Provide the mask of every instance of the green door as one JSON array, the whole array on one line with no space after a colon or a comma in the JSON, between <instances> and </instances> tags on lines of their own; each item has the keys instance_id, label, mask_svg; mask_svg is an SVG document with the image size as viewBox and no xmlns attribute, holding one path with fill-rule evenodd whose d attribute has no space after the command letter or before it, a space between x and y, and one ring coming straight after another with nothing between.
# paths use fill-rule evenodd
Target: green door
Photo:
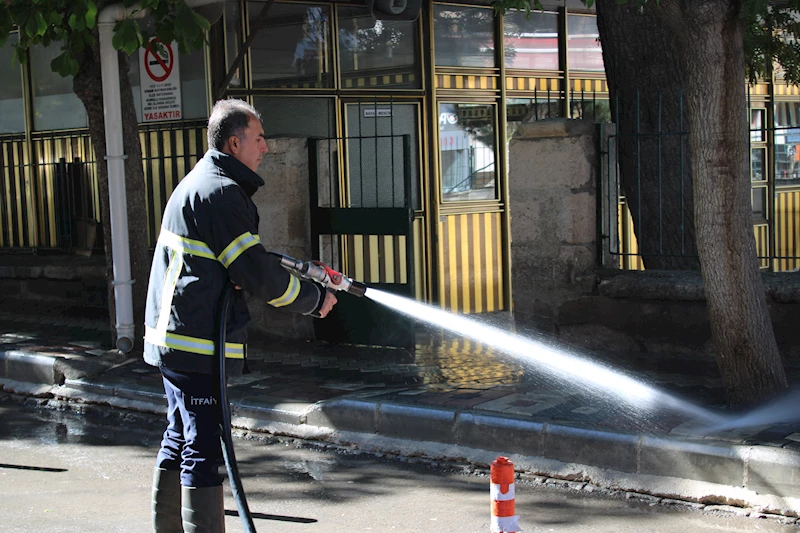
<instances>
[{"instance_id":1,"label":"green door","mask_svg":"<svg viewBox=\"0 0 800 533\"><path fill-rule=\"evenodd\" d=\"M311 186L311 239L314 256L373 289L387 291L413 298L415 293L413 226L414 207L418 204L416 156L416 104L385 104L372 102L345 105L346 126L344 138L311 140L309 147ZM360 298L338 293L339 303L326 320L315 321L317 338L333 342L412 348L414 344L414 330L412 321L366 298Z\"/></svg>"}]
</instances>

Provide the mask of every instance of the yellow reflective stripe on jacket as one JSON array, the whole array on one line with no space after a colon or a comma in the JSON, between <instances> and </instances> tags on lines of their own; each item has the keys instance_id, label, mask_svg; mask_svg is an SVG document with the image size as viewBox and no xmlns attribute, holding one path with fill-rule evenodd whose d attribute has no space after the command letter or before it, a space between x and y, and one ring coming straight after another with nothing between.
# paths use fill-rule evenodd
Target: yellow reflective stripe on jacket
<instances>
[{"instance_id":1,"label":"yellow reflective stripe on jacket","mask_svg":"<svg viewBox=\"0 0 800 533\"><path fill-rule=\"evenodd\" d=\"M290 280L287 288L283 295L267 302L270 305L277 307L282 307L290 304L295 301L300 292L300 282L294 275L289 275Z\"/></svg>"},{"instance_id":2,"label":"yellow reflective stripe on jacket","mask_svg":"<svg viewBox=\"0 0 800 533\"><path fill-rule=\"evenodd\" d=\"M146 327L145 340L154 345L202 355L214 355L214 342L209 340L162 331L159 331L154 328ZM225 358L244 359L245 345L237 343L226 343L225 350Z\"/></svg>"},{"instance_id":3,"label":"yellow reflective stripe on jacket","mask_svg":"<svg viewBox=\"0 0 800 533\"><path fill-rule=\"evenodd\" d=\"M251 247L260 243L260 239L257 235L253 235L249 232L245 232L230 243L217 258L222 263L224 267L228 268L242 253Z\"/></svg>"},{"instance_id":4,"label":"yellow reflective stripe on jacket","mask_svg":"<svg viewBox=\"0 0 800 533\"><path fill-rule=\"evenodd\" d=\"M166 272L161 295L161 305L156 329L160 331L166 331L171 311L172 302L175 290L178 280L183 268L183 254L173 248L169 248L169 254L170 258L169 265Z\"/></svg>"},{"instance_id":5,"label":"yellow reflective stripe on jacket","mask_svg":"<svg viewBox=\"0 0 800 533\"><path fill-rule=\"evenodd\" d=\"M184 253L191 255L212 259L217 259L211 248L202 241L185 238L164 229L162 229L159 235L158 242L163 245L176 250L180 250Z\"/></svg>"}]
</instances>

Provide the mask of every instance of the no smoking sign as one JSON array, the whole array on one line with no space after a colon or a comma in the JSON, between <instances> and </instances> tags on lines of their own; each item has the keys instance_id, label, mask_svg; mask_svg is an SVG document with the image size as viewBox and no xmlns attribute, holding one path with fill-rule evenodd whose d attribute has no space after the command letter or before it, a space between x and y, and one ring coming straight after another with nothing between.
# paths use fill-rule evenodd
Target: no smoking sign
<instances>
[{"instance_id":1,"label":"no smoking sign","mask_svg":"<svg viewBox=\"0 0 800 533\"><path fill-rule=\"evenodd\" d=\"M173 46L169 43L164 43L154 37L146 48L140 49L140 79L142 110L142 118L144 122L150 122L164 120L176 120L182 118L181 107L181 89L178 57Z\"/></svg>"},{"instance_id":2,"label":"no smoking sign","mask_svg":"<svg viewBox=\"0 0 800 533\"><path fill-rule=\"evenodd\" d=\"M157 38L150 41L150 45L146 48L144 60L145 69L149 77L156 82L162 82L168 78L172 70L175 63L175 59L172 47L167 43L163 43Z\"/></svg>"}]
</instances>

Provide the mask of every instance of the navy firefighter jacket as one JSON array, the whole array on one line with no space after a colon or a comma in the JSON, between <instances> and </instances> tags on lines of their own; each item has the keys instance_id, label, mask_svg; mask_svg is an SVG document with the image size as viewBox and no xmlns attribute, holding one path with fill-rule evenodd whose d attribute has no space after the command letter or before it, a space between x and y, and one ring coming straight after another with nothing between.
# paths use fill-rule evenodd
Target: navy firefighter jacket
<instances>
[{"instance_id":1,"label":"navy firefighter jacket","mask_svg":"<svg viewBox=\"0 0 800 533\"><path fill-rule=\"evenodd\" d=\"M251 197L264 182L258 175L232 156L210 149L178 185L167 202L151 268L146 307L144 359L147 363L183 372L210 373L215 366L214 355L216 308L223 289L231 282L273 306L304 314L315 314L321 309L325 290L313 283L300 280L281 267L279 257L265 250L258 237L259 216ZM233 372L241 369L247 337L247 324L250 318L242 291L235 291L231 299L227 318L226 361Z\"/></svg>"}]
</instances>

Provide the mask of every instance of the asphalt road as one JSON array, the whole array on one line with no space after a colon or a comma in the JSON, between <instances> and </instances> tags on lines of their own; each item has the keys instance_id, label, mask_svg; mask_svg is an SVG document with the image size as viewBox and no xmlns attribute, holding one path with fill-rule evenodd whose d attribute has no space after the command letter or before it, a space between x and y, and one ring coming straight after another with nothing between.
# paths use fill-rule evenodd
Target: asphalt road
<instances>
[{"instance_id":1,"label":"asphalt road","mask_svg":"<svg viewBox=\"0 0 800 533\"><path fill-rule=\"evenodd\" d=\"M424 463L405 458L365 456L345 450L311 446L295 441L236 439L236 452L258 532L349 533L358 531L388 533L435 531L439 533L487 533L489 529L489 477L461 465ZM0 531L7 533L129 533L150 531L149 501L152 470L162 424L155 418L97 418L21 405L0 394ZM758 519L673 505L652 504L627 495L545 484L535 480L518 482L516 504L523 532L664 533L758 532L799 532L800 528L770 519ZM227 531L243 531L229 493L226 499Z\"/></svg>"}]
</instances>

